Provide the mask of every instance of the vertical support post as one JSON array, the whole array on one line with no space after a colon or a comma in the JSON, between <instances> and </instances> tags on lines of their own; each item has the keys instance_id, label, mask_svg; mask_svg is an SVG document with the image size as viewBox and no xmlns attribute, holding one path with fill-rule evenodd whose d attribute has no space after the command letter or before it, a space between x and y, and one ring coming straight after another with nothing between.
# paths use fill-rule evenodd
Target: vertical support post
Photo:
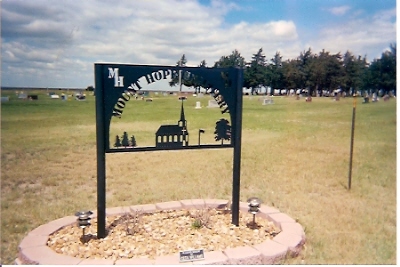
<instances>
[{"instance_id":1,"label":"vertical support post","mask_svg":"<svg viewBox=\"0 0 400 267\"><path fill-rule=\"evenodd\" d=\"M240 190L240 178L241 156L241 143L242 121L242 99L243 95L242 91L243 69L238 69L236 73L237 73L237 77L236 86L237 84L236 93L236 105L235 124L234 147L233 170L233 176L232 199L232 208L231 206L232 214L232 224L239 226L239 212Z\"/></svg>"},{"instance_id":2,"label":"vertical support post","mask_svg":"<svg viewBox=\"0 0 400 267\"><path fill-rule=\"evenodd\" d=\"M105 146L105 127L104 100L103 71L103 66L95 64L95 75L96 105L96 133L97 155L97 215L98 219L97 234L98 238L104 238L106 235L106 189Z\"/></svg>"},{"instance_id":3,"label":"vertical support post","mask_svg":"<svg viewBox=\"0 0 400 267\"><path fill-rule=\"evenodd\" d=\"M355 122L356 108L356 97L354 94L353 99L353 107L352 122L351 135L350 154L349 172L348 181L348 190L352 189L351 188L352 170L353 151L354 139Z\"/></svg>"}]
</instances>

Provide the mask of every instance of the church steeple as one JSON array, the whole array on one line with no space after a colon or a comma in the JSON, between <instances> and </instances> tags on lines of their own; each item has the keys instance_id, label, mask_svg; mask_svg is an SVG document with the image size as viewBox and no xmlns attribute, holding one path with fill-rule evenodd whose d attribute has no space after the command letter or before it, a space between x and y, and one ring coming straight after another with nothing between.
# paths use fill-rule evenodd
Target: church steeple
<instances>
[{"instance_id":1,"label":"church steeple","mask_svg":"<svg viewBox=\"0 0 400 267\"><path fill-rule=\"evenodd\" d=\"M178 125L184 128L186 128L186 121L184 112L183 103L183 99L182 101L181 107L181 111L180 120L178 121Z\"/></svg>"}]
</instances>

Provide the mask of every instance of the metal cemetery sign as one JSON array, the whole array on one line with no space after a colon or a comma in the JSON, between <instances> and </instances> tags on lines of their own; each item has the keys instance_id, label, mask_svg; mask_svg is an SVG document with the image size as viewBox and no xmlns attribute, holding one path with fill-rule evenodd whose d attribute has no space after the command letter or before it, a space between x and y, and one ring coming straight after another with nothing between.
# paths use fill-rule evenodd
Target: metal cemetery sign
<instances>
[{"instance_id":1,"label":"metal cemetery sign","mask_svg":"<svg viewBox=\"0 0 400 267\"><path fill-rule=\"evenodd\" d=\"M134 152L166 150L201 149L220 148L234 148L233 171L232 217L232 223L238 225L240 173L242 103L242 90L243 70L236 68L175 67L169 66L141 65L113 64L99 63L95 65L96 125L97 147L98 221L98 237L105 237L105 181L106 177L105 170L105 153ZM226 117L213 122L215 126L214 143L201 143L200 136L205 131L201 129L190 129L190 122L186 121L184 100L177 102L176 123L160 125L154 129L154 136L151 141L142 145L140 133L132 133L130 128L120 132L111 134L111 122L123 118L132 104L143 92L145 87L158 82L172 80L181 74L209 92L218 104L221 114ZM198 132L198 139L195 137Z\"/></svg>"}]
</instances>

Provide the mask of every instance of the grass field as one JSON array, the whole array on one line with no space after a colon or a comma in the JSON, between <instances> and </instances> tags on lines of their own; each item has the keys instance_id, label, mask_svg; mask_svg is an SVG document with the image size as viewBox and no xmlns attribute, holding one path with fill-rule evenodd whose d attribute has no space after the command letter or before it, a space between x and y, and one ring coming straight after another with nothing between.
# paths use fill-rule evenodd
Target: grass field
<instances>
[{"instance_id":1,"label":"grass field","mask_svg":"<svg viewBox=\"0 0 400 267\"><path fill-rule=\"evenodd\" d=\"M298 221L305 229L307 241L304 250L298 258L284 260L283 264L396 264L396 100L361 105L361 97L357 105L353 163L352 188L347 191L352 110L352 99L348 98L335 102L330 98L313 98L312 104L289 97L275 97L273 105L264 106L255 98L244 97L243 114L241 182L241 202L252 196L260 197L266 205L274 206ZM40 225L83 209L96 210L96 158L95 101L93 95L83 102L54 100L39 91L39 101L18 100L13 91L3 91L2 96L9 94L11 99L1 105L1 264L12 264L17 255L17 246L27 233ZM107 207L123 206L195 198L209 198L230 199L232 187L232 149L215 149L107 154ZM155 96L152 103L141 103L134 115L120 122L119 128L124 130L124 125L135 125L136 129L153 136L157 126L165 122L178 121L180 109L176 112L177 96ZM213 115L209 109L194 110L196 98L190 96L184 107L188 123L195 129L201 128ZM205 132L210 134L214 129L212 124ZM209 98L205 97L201 100L204 107Z\"/></svg>"}]
</instances>

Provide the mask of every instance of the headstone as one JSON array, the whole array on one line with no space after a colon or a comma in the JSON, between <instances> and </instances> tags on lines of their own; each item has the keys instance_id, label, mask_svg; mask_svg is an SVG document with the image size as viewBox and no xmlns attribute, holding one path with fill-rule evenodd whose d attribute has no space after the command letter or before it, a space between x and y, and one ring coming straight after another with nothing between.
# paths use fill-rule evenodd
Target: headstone
<instances>
[{"instance_id":1,"label":"headstone","mask_svg":"<svg viewBox=\"0 0 400 267\"><path fill-rule=\"evenodd\" d=\"M368 97L364 97L364 101L361 103L369 103L369 97L367 96Z\"/></svg>"},{"instance_id":2,"label":"headstone","mask_svg":"<svg viewBox=\"0 0 400 267\"><path fill-rule=\"evenodd\" d=\"M379 100L376 93L373 93L372 100L372 102L377 102Z\"/></svg>"},{"instance_id":3,"label":"headstone","mask_svg":"<svg viewBox=\"0 0 400 267\"><path fill-rule=\"evenodd\" d=\"M167 96L168 94L167 93L163 93L163 96Z\"/></svg>"},{"instance_id":4,"label":"headstone","mask_svg":"<svg viewBox=\"0 0 400 267\"><path fill-rule=\"evenodd\" d=\"M202 102L198 101L197 100L195 109L201 109L201 103Z\"/></svg>"},{"instance_id":5,"label":"headstone","mask_svg":"<svg viewBox=\"0 0 400 267\"><path fill-rule=\"evenodd\" d=\"M152 98L148 98L144 101L148 102L152 102L154 100Z\"/></svg>"},{"instance_id":6,"label":"headstone","mask_svg":"<svg viewBox=\"0 0 400 267\"><path fill-rule=\"evenodd\" d=\"M9 100L9 96L5 96L7 97L1 97L1 102L8 102Z\"/></svg>"},{"instance_id":7,"label":"headstone","mask_svg":"<svg viewBox=\"0 0 400 267\"><path fill-rule=\"evenodd\" d=\"M59 99L60 97L60 96L56 94L52 94L50 97L52 98L50 99Z\"/></svg>"},{"instance_id":8,"label":"headstone","mask_svg":"<svg viewBox=\"0 0 400 267\"><path fill-rule=\"evenodd\" d=\"M218 103L214 100L209 100L208 103L208 108L218 108L219 107Z\"/></svg>"},{"instance_id":9,"label":"headstone","mask_svg":"<svg viewBox=\"0 0 400 267\"><path fill-rule=\"evenodd\" d=\"M312 98L309 96L308 97L307 96L305 100L307 101L305 102L312 102Z\"/></svg>"},{"instance_id":10,"label":"headstone","mask_svg":"<svg viewBox=\"0 0 400 267\"><path fill-rule=\"evenodd\" d=\"M23 93L21 93L18 95L18 99L27 99L27 95Z\"/></svg>"},{"instance_id":11,"label":"headstone","mask_svg":"<svg viewBox=\"0 0 400 267\"><path fill-rule=\"evenodd\" d=\"M64 101L68 100L68 96L63 94L62 96L61 94L61 99Z\"/></svg>"},{"instance_id":12,"label":"headstone","mask_svg":"<svg viewBox=\"0 0 400 267\"><path fill-rule=\"evenodd\" d=\"M204 94L203 93L199 93L198 95L197 93L197 97L201 97L200 98L204 96Z\"/></svg>"},{"instance_id":13,"label":"headstone","mask_svg":"<svg viewBox=\"0 0 400 267\"><path fill-rule=\"evenodd\" d=\"M389 100L390 96L389 98L389 95L385 95L383 98L383 99L385 102Z\"/></svg>"},{"instance_id":14,"label":"headstone","mask_svg":"<svg viewBox=\"0 0 400 267\"><path fill-rule=\"evenodd\" d=\"M269 98L264 98L263 100L263 104L261 105L266 105L273 104L273 100L272 99L268 97Z\"/></svg>"}]
</instances>

